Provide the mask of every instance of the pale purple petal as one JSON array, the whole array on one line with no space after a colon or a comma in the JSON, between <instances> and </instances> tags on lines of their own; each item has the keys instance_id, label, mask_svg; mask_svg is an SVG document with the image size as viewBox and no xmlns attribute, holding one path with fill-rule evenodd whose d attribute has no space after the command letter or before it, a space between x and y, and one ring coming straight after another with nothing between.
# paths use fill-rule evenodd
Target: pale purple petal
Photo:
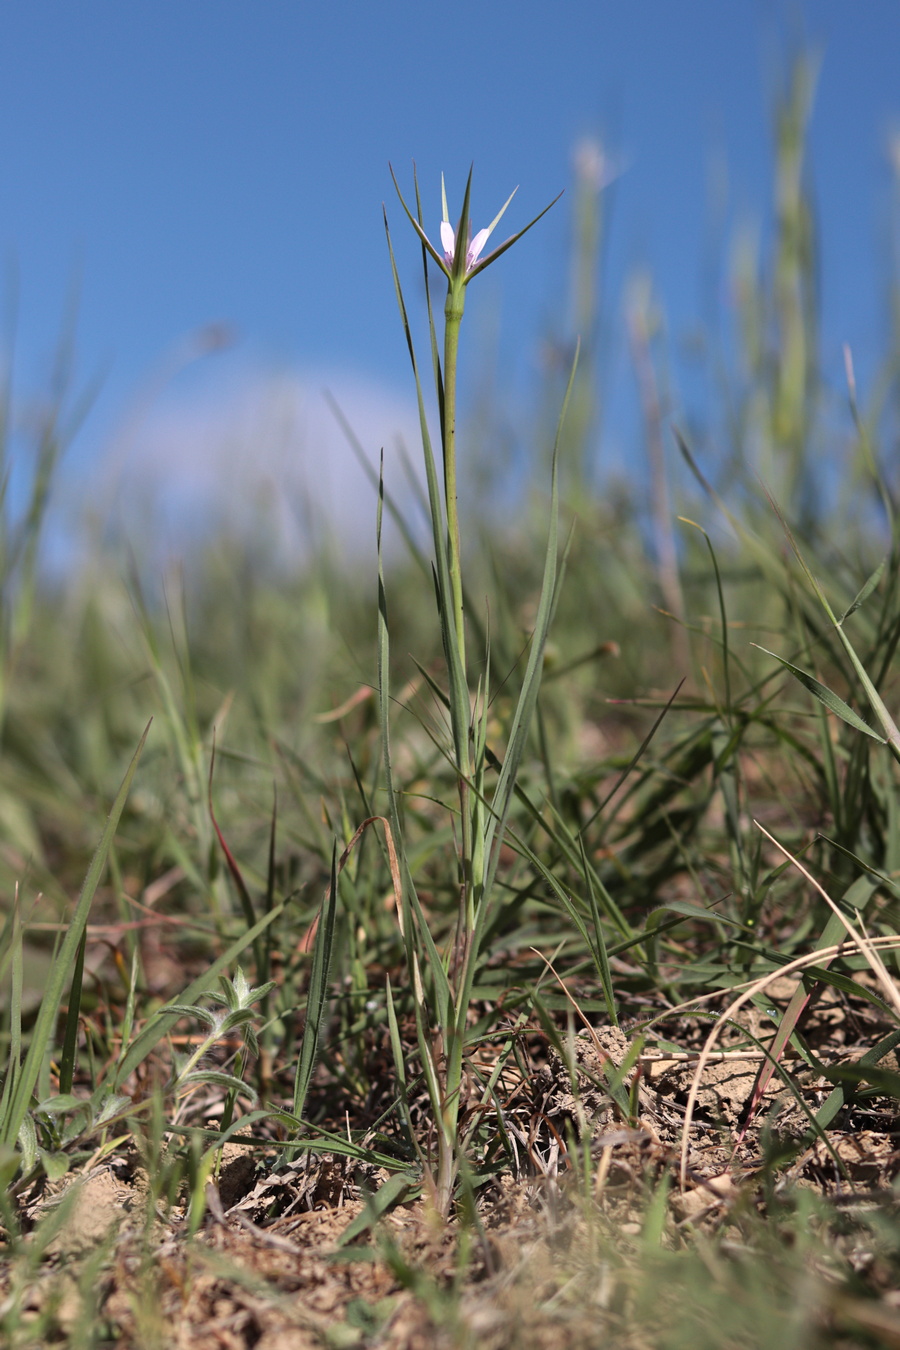
<instances>
[{"instance_id":1,"label":"pale purple petal","mask_svg":"<svg viewBox=\"0 0 900 1350\"><path fill-rule=\"evenodd\" d=\"M467 270L470 270L476 263L490 235L490 230L486 228L478 232L469 247L467 254Z\"/></svg>"},{"instance_id":2,"label":"pale purple petal","mask_svg":"<svg viewBox=\"0 0 900 1350\"><path fill-rule=\"evenodd\" d=\"M455 236L453 228L448 221L442 221L440 229L441 242L443 246L447 263L452 266L454 258L455 246Z\"/></svg>"}]
</instances>

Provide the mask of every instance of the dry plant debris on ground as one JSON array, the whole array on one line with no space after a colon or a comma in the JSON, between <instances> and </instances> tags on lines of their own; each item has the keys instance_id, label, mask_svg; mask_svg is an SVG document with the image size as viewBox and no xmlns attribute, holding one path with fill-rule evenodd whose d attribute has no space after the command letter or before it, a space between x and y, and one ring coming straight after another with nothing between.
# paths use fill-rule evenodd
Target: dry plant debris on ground
<instances>
[{"instance_id":1,"label":"dry plant debris on ground","mask_svg":"<svg viewBox=\"0 0 900 1350\"><path fill-rule=\"evenodd\" d=\"M0 1300L19 1299L23 1316L18 1347L27 1347L29 1318L50 1343L66 1344L89 1314L97 1345L286 1350L336 1346L622 1347L762 1344L719 1321L725 1300L740 1299L740 1264L760 1240L761 1220L811 1200L807 1223L823 1240L806 1254L792 1254L789 1219L772 1292L773 1308L786 1326L803 1300L797 1344L900 1344L898 1254L878 1232L878 1214L896 1210L895 1178L900 1170L895 1103L878 1097L842 1111L822 1137L809 1139L809 1117L835 1088L819 1067L857 1061L885 1029L872 1005L825 987L807 1015L803 1039L812 1062L789 1058L790 1088L777 1075L749 1128L743 1118L762 1062L741 1033L764 1037L766 1016L754 1006L721 1037L720 1057L705 1067L692 1122L685 1187L678 1185L679 1152L691 1077L710 1022L689 1015L659 1021L636 1061L628 1067L633 1035L607 1026L562 1035L562 1055L533 1027L524 1038L532 1075L507 1077L501 1106L520 1166L497 1176L477 1194L474 1212L445 1227L422 1196L399 1200L376 1221L366 1206L390 1174L332 1154L306 1153L280 1165L276 1145L226 1144L217 1176L207 1184L205 1218L192 1236L184 1190L168 1205L155 1197L144 1160L131 1145L56 1183L44 1183L17 1196L19 1218L35 1251L24 1289L21 1263L7 1264ZM655 1301L648 1295L648 1260L670 1275L669 1297ZM678 1256L701 1251L706 1262L674 1293ZM621 1067L632 1114L626 1117L610 1089L610 1075ZM769 990L773 1004L785 1005L794 984L785 978ZM769 1167L774 1150L785 1155L777 1173ZM703 1292L690 1307L691 1280Z\"/></svg>"}]
</instances>

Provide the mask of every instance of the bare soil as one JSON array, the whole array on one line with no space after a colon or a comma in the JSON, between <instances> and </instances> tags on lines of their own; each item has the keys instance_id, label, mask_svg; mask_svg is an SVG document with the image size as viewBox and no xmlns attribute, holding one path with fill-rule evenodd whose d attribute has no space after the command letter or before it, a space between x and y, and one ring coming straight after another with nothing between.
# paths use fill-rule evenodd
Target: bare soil
<instances>
[{"instance_id":1,"label":"bare soil","mask_svg":"<svg viewBox=\"0 0 900 1350\"><path fill-rule=\"evenodd\" d=\"M533 1073L501 1078L503 1117L517 1163L482 1186L469 1222L441 1223L424 1194L399 1199L377 1222L367 1222L366 1194L376 1194L390 1173L329 1153L305 1153L284 1167L278 1149L239 1141L226 1145L218 1174L207 1184L205 1216L193 1234L187 1194L154 1203L152 1177L131 1144L92 1166L18 1196L19 1218L33 1249L24 1303L36 1326L52 1325L57 1342L200 1350L306 1350L315 1347L537 1347L670 1344L645 1311L636 1322L635 1281L655 1195L658 1245L671 1252L740 1230L742 1215L764 1215L776 1188L805 1188L846 1214L856 1206L893 1206L900 1158L895 1100L876 1093L838 1111L827 1130L811 1134L810 1119L836 1088L820 1069L855 1063L886 1029L872 1005L826 988L808 1012L803 1029L807 1060L789 1051L790 1084L776 1074L752 1122L745 1117L762 1060L741 1033L771 1037L771 1023L754 1007L725 1031L699 1083L681 1180L686 1104L710 1021L683 1017L657 1027L662 1044L647 1044L633 1064L629 1032L604 1026L570 1037L565 1057L532 1037ZM821 1272L817 1325L822 1335L849 1326L833 1343L900 1345L900 1299L893 1296L895 1277L857 1235L851 1259L863 1289L849 1294L840 1260ZM23 1267L11 1259L0 1274L0 1298L9 1299ZM771 997L783 1006L794 987L787 980ZM784 1154L777 1172L770 1166L773 1148ZM84 1340L86 1318L96 1339ZM879 1067L896 1069L893 1055Z\"/></svg>"}]
</instances>

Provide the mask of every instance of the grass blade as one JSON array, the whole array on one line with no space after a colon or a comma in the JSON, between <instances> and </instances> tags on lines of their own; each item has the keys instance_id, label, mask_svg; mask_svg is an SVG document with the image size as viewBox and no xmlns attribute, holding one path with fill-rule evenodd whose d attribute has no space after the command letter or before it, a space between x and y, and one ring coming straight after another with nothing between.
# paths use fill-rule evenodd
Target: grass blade
<instances>
[{"instance_id":1,"label":"grass blade","mask_svg":"<svg viewBox=\"0 0 900 1350\"><path fill-rule=\"evenodd\" d=\"M337 903L337 842L333 847L330 884L323 903L315 936L302 1046L295 1079L293 1106L293 1115L301 1120L318 1052L327 998Z\"/></svg>"},{"instance_id":2,"label":"grass blade","mask_svg":"<svg viewBox=\"0 0 900 1350\"><path fill-rule=\"evenodd\" d=\"M59 1082L59 1094L62 1096L71 1092L73 1081L76 1056L87 931L85 927L78 947L69 994L69 1001L60 1063Z\"/></svg>"},{"instance_id":3,"label":"grass blade","mask_svg":"<svg viewBox=\"0 0 900 1350\"><path fill-rule=\"evenodd\" d=\"M486 897L490 893L499 860L499 847L510 808L537 701L542 673L544 652L557 596L558 548L558 462L559 448L566 412L574 384L579 352L576 348L558 424L552 457L550 517L541 592L526 670L510 731L507 750L492 802L492 809L485 828L484 852L488 860L484 889Z\"/></svg>"},{"instance_id":4,"label":"grass blade","mask_svg":"<svg viewBox=\"0 0 900 1350\"><path fill-rule=\"evenodd\" d=\"M42 1063L52 1041L61 1000L83 936L93 898L102 877L109 852L150 728L149 722L142 736L112 807L99 843L91 863L69 927L49 976L33 1031L26 1059L0 1126L0 1144L15 1145L25 1118Z\"/></svg>"},{"instance_id":5,"label":"grass blade","mask_svg":"<svg viewBox=\"0 0 900 1350\"><path fill-rule=\"evenodd\" d=\"M877 733L836 694L817 679L777 654L756 644L752 644L767 655L771 656L783 666L815 697L830 711L852 727L882 744L887 744L886 739Z\"/></svg>"}]
</instances>

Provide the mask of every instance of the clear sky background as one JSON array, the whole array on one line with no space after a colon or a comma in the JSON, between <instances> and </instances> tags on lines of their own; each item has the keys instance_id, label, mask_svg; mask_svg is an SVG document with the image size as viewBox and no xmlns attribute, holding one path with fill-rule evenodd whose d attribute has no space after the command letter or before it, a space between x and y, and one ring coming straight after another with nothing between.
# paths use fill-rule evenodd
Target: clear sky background
<instances>
[{"instance_id":1,"label":"clear sky background","mask_svg":"<svg viewBox=\"0 0 900 1350\"><path fill-rule=\"evenodd\" d=\"M470 162L475 161L473 223L486 224L515 185L521 187L499 231L517 229L571 181L572 149L584 136L599 136L625 170L609 192L610 228L605 257L604 308L617 396L604 432L626 457L639 425L631 415L621 316L626 279L638 266L650 269L674 340L709 318L710 260L722 262L736 224L749 218L770 226L773 95L792 51L805 42L823 55L811 134L811 178L821 234L824 359L837 380L842 342L850 341L864 379L884 347L892 174L887 144L900 125L900 6L896 0L816 0L788 5L760 0L577 0L452 3L277 0L23 0L0 7L0 256L4 261L5 345L14 331L17 387L23 397L41 389L72 290L78 289L77 360L81 379L101 378L95 405L70 454L70 471L83 482L129 437L174 486L191 455L210 454L209 420L231 423L272 388L334 386L362 420L373 406L373 436L404 416L411 389L380 217L383 200L413 293L418 254L392 191L388 161L408 188L414 159L435 235L440 220L440 172L457 206ZM566 199L469 294L472 329L495 334L503 383L515 399L526 400L541 333L565 317L570 216ZM238 339L234 349L178 374L189 335L211 321L228 321ZM305 432L326 435L309 407Z\"/></svg>"}]
</instances>

